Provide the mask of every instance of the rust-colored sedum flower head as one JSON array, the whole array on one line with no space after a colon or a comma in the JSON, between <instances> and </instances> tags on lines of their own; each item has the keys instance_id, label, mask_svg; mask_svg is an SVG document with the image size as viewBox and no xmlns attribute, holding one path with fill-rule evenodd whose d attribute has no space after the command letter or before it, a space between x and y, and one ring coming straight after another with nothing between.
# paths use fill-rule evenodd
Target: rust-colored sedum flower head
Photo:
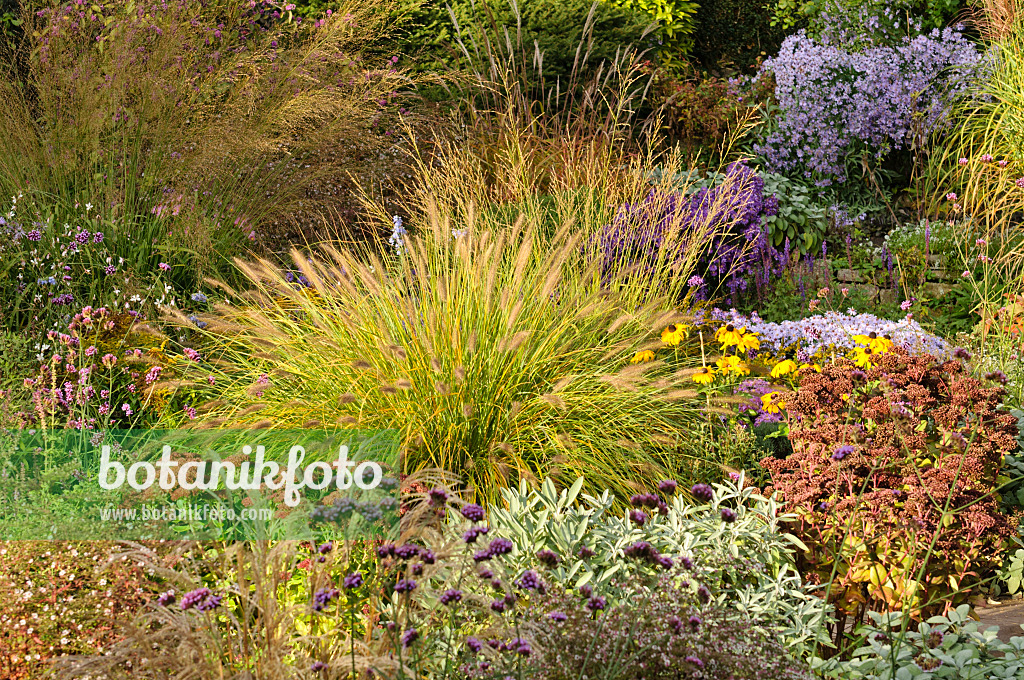
<instances>
[{"instance_id":1,"label":"rust-colored sedum flower head","mask_svg":"<svg viewBox=\"0 0 1024 680\"><path fill-rule=\"evenodd\" d=\"M985 576L1000 565L1000 550L1012 530L1005 516L1000 513L995 492L1003 454L1014 450L1014 418L998 409L1005 392L1000 385L973 378L959 360L941 361L930 355L909 355L902 348L872 356L871 366L859 372L849 359L839 359L818 373L803 372L798 390L787 399L794 453L785 459L767 458L761 463L771 474L771 487L800 518L794 530L810 549L799 564L809 581L825 582L837 568L831 597L840 609L852 612L865 605L874 609L907 610L923 616L942 608L945 597L956 603L968 600Z\"/></svg>"}]
</instances>

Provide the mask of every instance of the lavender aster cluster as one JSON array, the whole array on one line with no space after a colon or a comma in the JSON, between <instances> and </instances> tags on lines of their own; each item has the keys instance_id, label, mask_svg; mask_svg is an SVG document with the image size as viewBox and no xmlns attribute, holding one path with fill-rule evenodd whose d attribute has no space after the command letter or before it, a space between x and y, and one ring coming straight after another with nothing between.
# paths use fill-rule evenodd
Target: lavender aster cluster
<instances>
[{"instance_id":1,"label":"lavender aster cluster","mask_svg":"<svg viewBox=\"0 0 1024 680\"><path fill-rule=\"evenodd\" d=\"M222 600L222 596L213 594L209 588L204 587L186 593L182 598L180 604L181 609L186 610L194 608L198 611L208 611L220 606Z\"/></svg>"},{"instance_id":2,"label":"lavender aster cluster","mask_svg":"<svg viewBox=\"0 0 1024 680\"><path fill-rule=\"evenodd\" d=\"M896 46L878 45L851 52L846 33L825 32L817 41L801 31L786 38L777 57L766 61L758 78L770 74L775 80L775 95L780 111L776 128L755 149L773 171L799 172L823 186L846 181L848 156L865 149L879 159L891 151L923 139L947 126L952 105L967 94L985 60L981 54L959 31L949 28L906 39Z\"/></svg>"},{"instance_id":3,"label":"lavender aster cluster","mask_svg":"<svg viewBox=\"0 0 1024 680\"><path fill-rule=\"evenodd\" d=\"M866 313L858 314L852 310L846 314L831 312L802 319L777 323L765 322L754 312L748 318L735 311L713 310L712 318L716 321L746 328L748 332L758 333L762 352L779 355L794 355L803 362L815 357L825 357L837 351L844 352L853 349L856 345L852 337L856 335L868 335L873 332L880 337L889 336L894 343L912 353L927 353L942 357L950 355L952 350L945 341L924 331L917 322L905 318L898 321L889 321Z\"/></svg>"}]
</instances>

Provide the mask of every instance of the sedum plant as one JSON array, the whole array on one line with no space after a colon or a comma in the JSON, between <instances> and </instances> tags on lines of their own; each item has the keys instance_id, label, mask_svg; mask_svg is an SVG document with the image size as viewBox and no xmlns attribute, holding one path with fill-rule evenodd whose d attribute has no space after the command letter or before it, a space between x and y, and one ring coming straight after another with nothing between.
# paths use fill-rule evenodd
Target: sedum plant
<instances>
[{"instance_id":1,"label":"sedum plant","mask_svg":"<svg viewBox=\"0 0 1024 680\"><path fill-rule=\"evenodd\" d=\"M692 560L695 576L710 589L713 602L736 618L756 620L775 630L780 640L797 653L806 653L817 643L827 643L824 625L828 607L804 587L794 565L795 548L804 549L799 540L784 531L783 524L788 518L774 498L761 497L739 477L719 485L695 485L695 494L712 494L709 500L694 506L682 496L664 492L659 506L649 507L656 494L635 495L633 511L618 512L608 491L597 497L582 493L583 479L579 479L569 488L558 491L550 478L533 491L525 485L502 490L503 505L491 507L489 514L492 535L510 538L517 547L506 559L511 571L536 568L549 551L559 558L556 566L547 565L544 570L550 582L571 588L590 586L616 600L634 580L656 576L660 566L626 556L639 541L648 542L659 554L685 564Z\"/></svg>"}]
</instances>

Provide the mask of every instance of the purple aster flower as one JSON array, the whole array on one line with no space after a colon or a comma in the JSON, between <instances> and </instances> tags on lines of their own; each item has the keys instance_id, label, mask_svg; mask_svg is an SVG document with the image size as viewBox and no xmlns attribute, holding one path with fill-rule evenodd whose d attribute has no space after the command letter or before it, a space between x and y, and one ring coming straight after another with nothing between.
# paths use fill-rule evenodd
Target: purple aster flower
<instances>
[{"instance_id":1,"label":"purple aster flower","mask_svg":"<svg viewBox=\"0 0 1024 680\"><path fill-rule=\"evenodd\" d=\"M350 590L360 587L364 582L363 575L357 571L349 574L343 579L343 587Z\"/></svg>"},{"instance_id":2,"label":"purple aster flower","mask_svg":"<svg viewBox=\"0 0 1024 680\"><path fill-rule=\"evenodd\" d=\"M336 588L324 588L316 591L313 596L313 600L312 609L318 612L323 611L332 600L338 596L339 592Z\"/></svg>"},{"instance_id":3,"label":"purple aster flower","mask_svg":"<svg viewBox=\"0 0 1024 680\"><path fill-rule=\"evenodd\" d=\"M41 240L41 231L37 229L34 229L26 233L26 238L31 241L37 242Z\"/></svg>"},{"instance_id":4,"label":"purple aster flower","mask_svg":"<svg viewBox=\"0 0 1024 680\"><path fill-rule=\"evenodd\" d=\"M556 623L560 623L566 621L568 617L563 612L557 611L553 611L548 614L549 620Z\"/></svg>"},{"instance_id":5,"label":"purple aster flower","mask_svg":"<svg viewBox=\"0 0 1024 680\"><path fill-rule=\"evenodd\" d=\"M318 552L323 555L330 553L333 549L333 543L329 541L320 545L318 548Z\"/></svg>"},{"instance_id":6,"label":"purple aster flower","mask_svg":"<svg viewBox=\"0 0 1024 680\"><path fill-rule=\"evenodd\" d=\"M474 653L478 653L482 648L482 644L477 638L473 637L467 637L465 641L465 646L469 649Z\"/></svg>"},{"instance_id":7,"label":"purple aster flower","mask_svg":"<svg viewBox=\"0 0 1024 680\"><path fill-rule=\"evenodd\" d=\"M410 647L414 643L418 640L419 636L418 631L414 628L410 628L405 631L401 637L402 646L406 648Z\"/></svg>"}]
</instances>

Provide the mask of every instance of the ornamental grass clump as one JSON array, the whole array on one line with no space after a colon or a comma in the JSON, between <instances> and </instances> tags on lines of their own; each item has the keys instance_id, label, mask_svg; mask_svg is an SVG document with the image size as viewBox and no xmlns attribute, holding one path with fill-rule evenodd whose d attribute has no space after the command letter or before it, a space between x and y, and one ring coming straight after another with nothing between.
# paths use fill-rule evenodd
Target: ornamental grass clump
<instances>
[{"instance_id":1,"label":"ornamental grass clump","mask_svg":"<svg viewBox=\"0 0 1024 680\"><path fill-rule=\"evenodd\" d=\"M808 580L831 584L829 597L843 613L861 621L866 611L902 611L915 617L928 616L969 598L1001 562L1000 550L1012 530L999 508L995 492L1003 455L1015 449L1013 417L999 409L1005 389L974 378L958 359L942 361L928 355L911 356L899 348L874 356L871 368L863 369L842 358L817 373L806 374L788 404L793 454L782 460L767 457L761 463L771 473L771 487L799 517L792 530L807 546L799 565Z\"/></svg>"},{"instance_id":2,"label":"ornamental grass clump","mask_svg":"<svg viewBox=\"0 0 1024 680\"><path fill-rule=\"evenodd\" d=\"M405 235L400 256L366 249L326 249L314 259L296 251L292 256L307 284L291 283L272 262L238 263L253 288L242 306L219 305L209 320L207 356L216 374L203 412L206 426L332 427L400 430L406 472L426 467L457 471L483 500L495 500L499 486L549 475L573 479L586 473L589 489L610 488L627 497L645 479L652 485L674 466L673 445L699 415L683 357L672 368L659 361L630 366L629 360L639 349L662 346L657 334L670 322L684 320L659 291L637 290L624 280L600 287L594 263L588 262L578 233L568 223L551 236L524 222L508 229L480 232L472 222L460 233L446 217L435 213L421 236Z\"/></svg>"}]
</instances>

